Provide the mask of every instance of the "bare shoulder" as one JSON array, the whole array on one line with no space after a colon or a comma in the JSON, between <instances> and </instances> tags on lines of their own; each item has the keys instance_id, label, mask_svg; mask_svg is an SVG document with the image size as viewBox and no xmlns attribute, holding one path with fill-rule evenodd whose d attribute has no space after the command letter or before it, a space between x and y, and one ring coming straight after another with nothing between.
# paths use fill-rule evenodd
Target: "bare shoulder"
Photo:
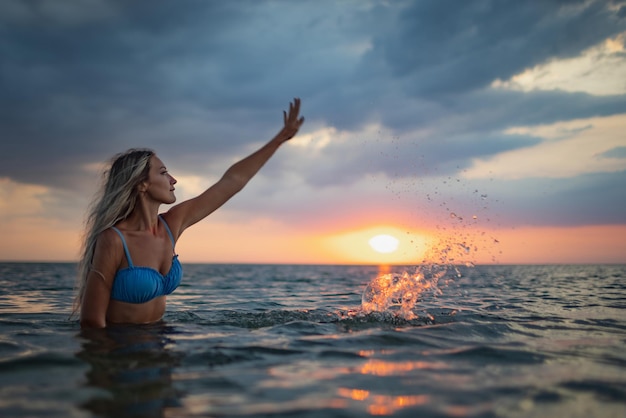
<instances>
[{"instance_id":1,"label":"bare shoulder","mask_svg":"<svg viewBox=\"0 0 626 418\"><path fill-rule=\"evenodd\" d=\"M181 210L177 210L177 207L175 206L168 211L159 215L162 217L174 237L176 242L182 232L182 228L183 214Z\"/></svg>"},{"instance_id":2,"label":"bare shoulder","mask_svg":"<svg viewBox=\"0 0 626 418\"><path fill-rule=\"evenodd\" d=\"M115 232L112 228L108 228L100 233L97 238L96 247L102 249L113 249L116 247L121 246L121 239L117 232Z\"/></svg>"},{"instance_id":3,"label":"bare shoulder","mask_svg":"<svg viewBox=\"0 0 626 418\"><path fill-rule=\"evenodd\" d=\"M98 235L96 242L93 261L93 266L101 272L115 270L120 266L124 252L122 242L120 237L114 230L109 228Z\"/></svg>"}]
</instances>

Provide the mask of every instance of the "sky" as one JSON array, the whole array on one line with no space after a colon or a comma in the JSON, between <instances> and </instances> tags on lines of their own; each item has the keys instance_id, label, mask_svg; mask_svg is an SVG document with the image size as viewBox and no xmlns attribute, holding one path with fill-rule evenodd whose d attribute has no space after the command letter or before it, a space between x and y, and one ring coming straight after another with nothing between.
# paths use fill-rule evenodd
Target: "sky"
<instances>
[{"instance_id":1,"label":"sky","mask_svg":"<svg viewBox=\"0 0 626 418\"><path fill-rule=\"evenodd\" d=\"M230 1L2 0L0 12L0 261L73 261L78 258L86 210L100 184L105 163L115 154L134 147L152 147L176 179L178 202L194 196L218 180L231 164L263 145L282 127L282 112L294 97L301 97L305 123L297 137L283 145L249 185L222 208L184 233L176 246L183 262L263 263L406 264L429 262L518 264L523 263L626 263L626 0L461 1L443 0L390 1L358 0L236 0ZM367 241L380 233L395 237L398 249L389 253L376 252Z\"/></svg>"}]
</instances>

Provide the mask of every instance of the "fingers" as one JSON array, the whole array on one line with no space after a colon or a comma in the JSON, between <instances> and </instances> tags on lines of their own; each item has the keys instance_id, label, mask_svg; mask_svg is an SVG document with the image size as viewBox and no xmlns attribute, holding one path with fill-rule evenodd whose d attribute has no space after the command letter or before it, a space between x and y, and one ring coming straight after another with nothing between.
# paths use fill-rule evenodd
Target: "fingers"
<instances>
[{"instance_id":1,"label":"fingers","mask_svg":"<svg viewBox=\"0 0 626 418\"><path fill-rule=\"evenodd\" d=\"M298 118L300 110L300 104L301 102L299 98L294 98L294 101L289 103L289 114L287 119L285 112L283 112L285 116L285 122L286 124L287 120L291 121L298 120Z\"/></svg>"},{"instance_id":2,"label":"fingers","mask_svg":"<svg viewBox=\"0 0 626 418\"><path fill-rule=\"evenodd\" d=\"M298 98L294 98L294 109L295 117L297 118L299 114L300 110L300 99Z\"/></svg>"},{"instance_id":3,"label":"fingers","mask_svg":"<svg viewBox=\"0 0 626 418\"><path fill-rule=\"evenodd\" d=\"M287 139L293 138L303 123L304 121L304 117L300 117L299 112L300 112L301 100L296 97L289 105L289 111L283 111L284 128L283 129L288 136Z\"/></svg>"}]
</instances>

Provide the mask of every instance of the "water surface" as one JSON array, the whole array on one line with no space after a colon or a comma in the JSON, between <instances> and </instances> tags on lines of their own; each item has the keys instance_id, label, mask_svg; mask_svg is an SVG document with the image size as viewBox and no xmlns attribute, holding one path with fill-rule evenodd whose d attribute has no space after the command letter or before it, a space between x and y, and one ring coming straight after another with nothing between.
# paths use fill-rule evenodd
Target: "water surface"
<instances>
[{"instance_id":1,"label":"water surface","mask_svg":"<svg viewBox=\"0 0 626 418\"><path fill-rule=\"evenodd\" d=\"M69 321L75 266L71 264L1 263L0 268L0 417L127 417L258 416L305 417L419 416L434 417L478 416L483 417L626 417L626 266L480 266L447 272L434 287L419 294L409 316L393 305L380 312L361 308L363 290L382 272L371 266L235 265L185 265L184 283L170 298L163 322L147 326L120 326L98 332L81 332L76 321ZM390 272L415 274L417 267L394 267Z\"/></svg>"}]
</instances>

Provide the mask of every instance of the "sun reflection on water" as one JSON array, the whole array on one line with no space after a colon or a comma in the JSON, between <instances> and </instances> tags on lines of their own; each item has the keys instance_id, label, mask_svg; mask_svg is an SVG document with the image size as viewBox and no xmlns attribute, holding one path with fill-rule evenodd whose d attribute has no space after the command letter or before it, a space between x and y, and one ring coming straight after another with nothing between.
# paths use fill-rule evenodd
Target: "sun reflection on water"
<instances>
[{"instance_id":1,"label":"sun reflection on water","mask_svg":"<svg viewBox=\"0 0 626 418\"><path fill-rule=\"evenodd\" d=\"M338 388L337 392L340 397L366 403L367 412L373 415L391 415L404 408L428 403L431 398L427 395L404 395L396 396L375 394L367 390L344 388Z\"/></svg>"},{"instance_id":2,"label":"sun reflection on water","mask_svg":"<svg viewBox=\"0 0 626 418\"><path fill-rule=\"evenodd\" d=\"M357 388L341 387L337 389L337 394L340 399L345 399L363 403L365 408L370 415L391 415L403 409L419 405L423 405L432 401L430 395L422 394L411 394L393 395L377 393L371 390ZM408 374L415 370L447 369L450 366L443 362L413 361L407 361L397 362L371 358L367 362L354 371L359 374L363 375L384 376L400 376ZM358 353L366 358L376 354L384 354L381 352L375 352L371 350L363 350Z\"/></svg>"},{"instance_id":3,"label":"sun reflection on water","mask_svg":"<svg viewBox=\"0 0 626 418\"><path fill-rule=\"evenodd\" d=\"M365 374L379 376L390 376L405 373L413 370L440 369L448 368L446 364L442 362L411 361L401 362L387 362L387 361L371 359L360 368L360 373Z\"/></svg>"}]
</instances>

